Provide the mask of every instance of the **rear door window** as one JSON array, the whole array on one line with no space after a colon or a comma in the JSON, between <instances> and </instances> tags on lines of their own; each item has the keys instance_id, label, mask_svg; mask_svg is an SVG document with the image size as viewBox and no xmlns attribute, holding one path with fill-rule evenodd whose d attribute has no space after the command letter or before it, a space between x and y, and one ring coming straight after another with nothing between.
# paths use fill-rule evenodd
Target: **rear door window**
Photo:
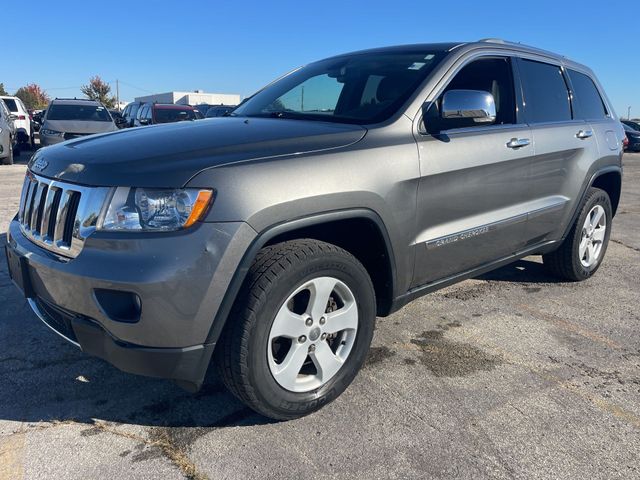
<instances>
[{"instance_id":1,"label":"rear door window","mask_svg":"<svg viewBox=\"0 0 640 480\"><path fill-rule=\"evenodd\" d=\"M524 59L520 63L520 72L522 80L525 108L529 123L559 122L572 120L572 114L568 88L561 70L560 66Z\"/></svg>"},{"instance_id":2,"label":"rear door window","mask_svg":"<svg viewBox=\"0 0 640 480\"><path fill-rule=\"evenodd\" d=\"M577 118L587 120L602 119L607 117L608 113L598 90L591 78L584 74L569 69L567 71L573 88L574 100L576 107L576 114Z\"/></svg>"}]
</instances>

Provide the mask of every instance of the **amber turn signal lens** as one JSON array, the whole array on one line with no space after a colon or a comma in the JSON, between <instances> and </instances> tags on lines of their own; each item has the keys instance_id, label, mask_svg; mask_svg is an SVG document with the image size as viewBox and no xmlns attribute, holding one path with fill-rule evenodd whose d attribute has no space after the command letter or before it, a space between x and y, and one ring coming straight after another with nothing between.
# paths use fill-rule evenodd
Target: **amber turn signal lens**
<instances>
[{"instance_id":1,"label":"amber turn signal lens","mask_svg":"<svg viewBox=\"0 0 640 480\"><path fill-rule=\"evenodd\" d=\"M213 192L210 190L200 190L198 194L195 202L193 206L190 214L183 226L183 228L187 228L191 226L196 222L202 218L206 213L213 197Z\"/></svg>"}]
</instances>

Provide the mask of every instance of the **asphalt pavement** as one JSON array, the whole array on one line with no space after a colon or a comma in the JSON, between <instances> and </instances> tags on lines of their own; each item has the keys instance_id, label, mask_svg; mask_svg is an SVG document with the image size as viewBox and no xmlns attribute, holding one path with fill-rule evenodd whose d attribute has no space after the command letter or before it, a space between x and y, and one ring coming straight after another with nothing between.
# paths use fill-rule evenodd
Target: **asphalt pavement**
<instances>
[{"instance_id":1,"label":"asphalt pavement","mask_svg":"<svg viewBox=\"0 0 640 480\"><path fill-rule=\"evenodd\" d=\"M620 479L640 478L640 154L626 154L624 191L604 264L593 278L580 284L560 282L546 274L536 256L419 299L388 318L379 319L369 361L351 387L337 400L309 418L280 423L270 422L242 406L210 375L202 391L192 396L169 382L129 375L68 345L39 322L8 278L5 261L0 261L0 479L173 478L245 479L288 478L339 479L435 478ZM0 244L4 243L7 225L16 211L27 157L26 151L15 166L0 166Z\"/></svg>"}]
</instances>

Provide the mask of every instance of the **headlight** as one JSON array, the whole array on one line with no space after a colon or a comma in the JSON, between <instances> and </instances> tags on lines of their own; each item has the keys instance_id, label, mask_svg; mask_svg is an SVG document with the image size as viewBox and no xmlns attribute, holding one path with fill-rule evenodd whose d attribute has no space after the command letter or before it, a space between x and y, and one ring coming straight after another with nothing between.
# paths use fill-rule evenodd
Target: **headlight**
<instances>
[{"instance_id":1,"label":"headlight","mask_svg":"<svg viewBox=\"0 0 640 480\"><path fill-rule=\"evenodd\" d=\"M204 217L213 199L213 191L202 189L161 189L118 187L113 193L103 221L97 227L101 230L155 231L173 231L189 227Z\"/></svg>"},{"instance_id":2,"label":"headlight","mask_svg":"<svg viewBox=\"0 0 640 480\"><path fill-rule=\"evenodd\" d=\"M65 133L57 131L48 129L41 129L39 133L40 133L40 135L50 136L54 136L63 137Z\"/></svg>"}]
</instances>

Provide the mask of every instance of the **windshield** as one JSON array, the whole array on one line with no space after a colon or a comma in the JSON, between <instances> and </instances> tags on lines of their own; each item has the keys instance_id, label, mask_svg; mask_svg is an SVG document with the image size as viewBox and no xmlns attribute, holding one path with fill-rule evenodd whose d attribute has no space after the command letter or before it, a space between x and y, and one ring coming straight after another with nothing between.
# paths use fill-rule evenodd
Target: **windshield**
<instances>
[{"instance_id":1,"label":"windshield","mask_svg":"<svg viewBox=\"0 0 640 480\"><path fill-rule=\"evenodd\" d=\"M195 120L196 116L194 110L190 109L184 109L174 108L166 109L156 108L154 114L155 119L155 123L169 123L182 121L187 120Z\"/></svg>"},{"instance_id":2,"label":"windshield","mask_svg":"<svg viewBox=\"0 0 640 480\"><path fill-rule=\"evenodd\" d=\"M10 112L14 113L18 112L18 109L16 101L13 99L3 99L4 102Z\"/></svg>"},{"instance_id":3,"label":"windshield","mask_svg":"<svg viewBox=\"0 0 640 480\"><path fill-rule=\"evenodd\" d=\"M395 113L442 59L447 53L443 51L417 51L406 52L398 51L385 53L377 52L356 54L328 59L305 66L284 77L260 91L237 108L231 115L238 116L264 116L307 119L362 124L376 123L385 120Z\"/></svg>"},{"instance_id":4,"label":"windshield","mask_svg":"<svg viewBox=\"0 0 640 480\"><path fill-rule=\"evenodd\" d=\"M86 121L90 121L111 122L112 120L107 110L103 106L92 104L83 105L71 104L53 104L48 108L46 119L49 120L63 120Z\"/></svg>"}]
</instances>

